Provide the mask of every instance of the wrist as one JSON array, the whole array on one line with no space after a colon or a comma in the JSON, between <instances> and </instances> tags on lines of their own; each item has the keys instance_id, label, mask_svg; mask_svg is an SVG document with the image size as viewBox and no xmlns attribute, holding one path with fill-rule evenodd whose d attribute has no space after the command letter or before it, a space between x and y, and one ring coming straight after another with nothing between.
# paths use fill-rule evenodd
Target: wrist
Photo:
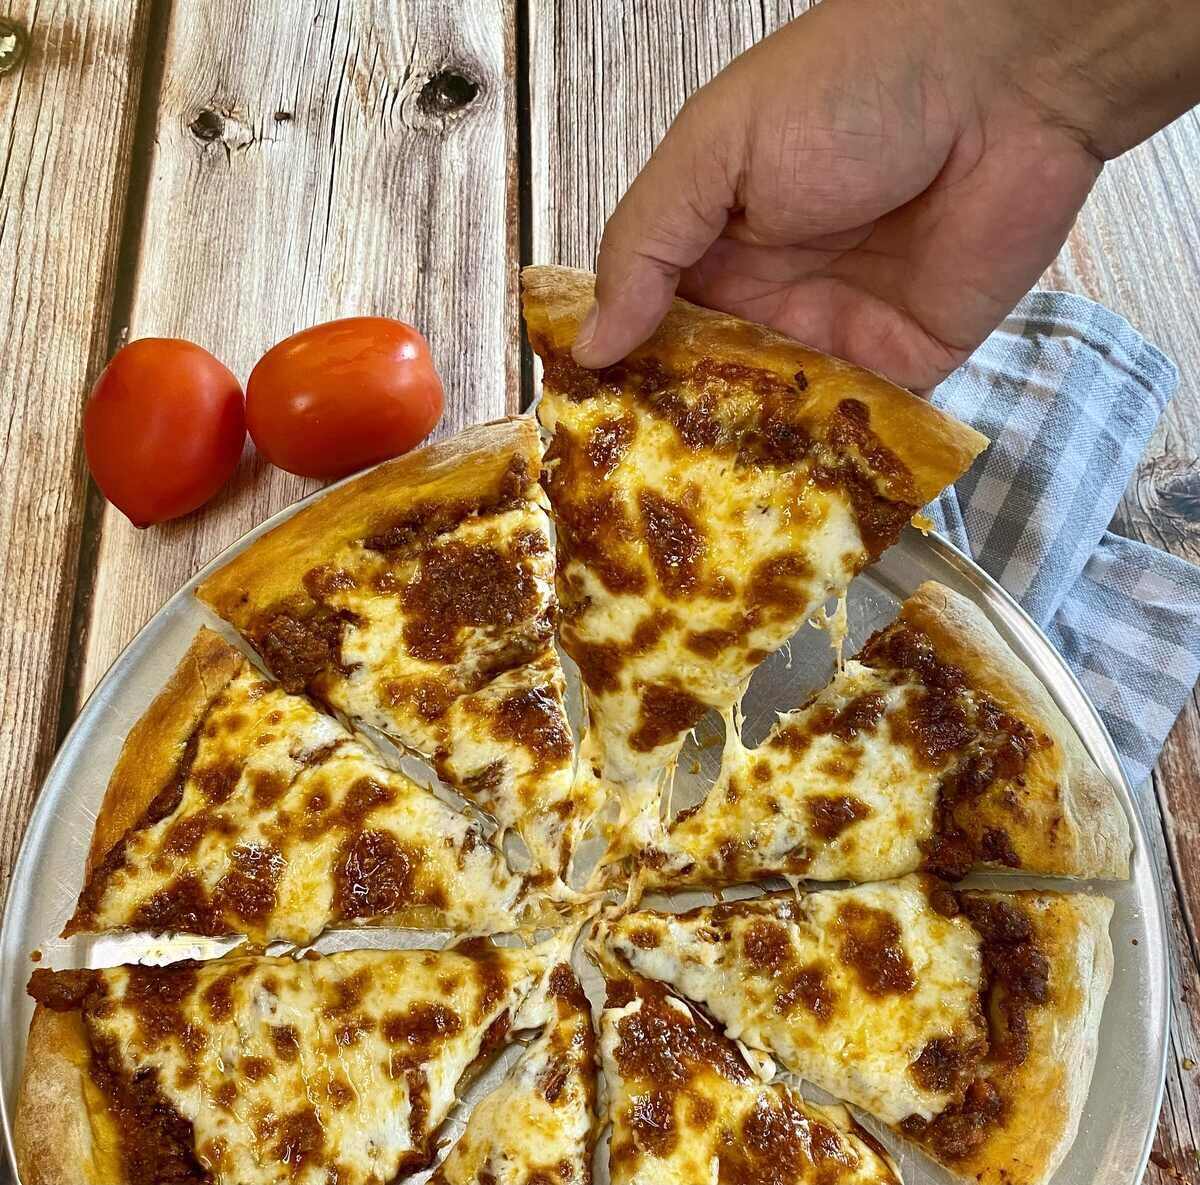
<instances>
[{"instance_id":1,"label":"wrist","mask_svg":"<svg viewBox=\"0 0 1200 1185\"><path fill-rule=\"evenodd\" d=\"M1003 64L1006 83L1024 93L1046 121L1076 136L1098 159L1108 160L1131 148L1200 102L1200 26L1194 0L1055 0L994 0L1000 19L1008 25ZM978 14L978 0L966 0L966 9Z\"/></svg>"}]
</instances>

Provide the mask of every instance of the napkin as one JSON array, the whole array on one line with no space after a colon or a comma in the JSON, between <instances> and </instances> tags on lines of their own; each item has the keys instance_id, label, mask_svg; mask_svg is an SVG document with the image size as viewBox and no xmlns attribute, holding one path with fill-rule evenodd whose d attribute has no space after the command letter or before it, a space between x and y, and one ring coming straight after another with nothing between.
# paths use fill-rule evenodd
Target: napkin
<instances>
[{"instance_id":1,"label":"napkin","mask_svg":"<svg viewBox=\"0 0 1200 1185\"><path fill-rule=\"evenodd\" d=\"M991 445L962 479L927 510L938 532L992 575L1031 615L1070 665L1107 725L1133 786L1146 781L1170 730L1200 675L1200 568L1150 546L1118 536L1108 528L1119 501L1179 378L1173 363L1117 314L1081 296L1034 290L961 368L935 389L932 402L990 437Z\"/></svg>"}]
</instances>

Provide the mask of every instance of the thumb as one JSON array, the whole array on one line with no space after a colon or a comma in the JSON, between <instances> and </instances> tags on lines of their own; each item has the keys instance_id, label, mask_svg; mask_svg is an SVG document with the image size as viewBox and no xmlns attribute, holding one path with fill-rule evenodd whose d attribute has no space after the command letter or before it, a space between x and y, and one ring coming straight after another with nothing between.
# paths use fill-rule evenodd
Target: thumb
<instances>
[{"instance_id":1,"label":"thumb","mask_svg":"<svg viewBox=\"0 0 1200 1185\"><path fill-rule=\"evenodd\" d=\"M742 125L736 114L741 105L719 92L723 79L717 80L688 100L653 155L619 203L605 227L598 256L595 303L582 324L573 349L574 359L584 367L604 367L621 359L652 335L670 306L682 271L697 261L722 231L735 201L744 140L735 130Z\"/></svg>"}]
</instances>

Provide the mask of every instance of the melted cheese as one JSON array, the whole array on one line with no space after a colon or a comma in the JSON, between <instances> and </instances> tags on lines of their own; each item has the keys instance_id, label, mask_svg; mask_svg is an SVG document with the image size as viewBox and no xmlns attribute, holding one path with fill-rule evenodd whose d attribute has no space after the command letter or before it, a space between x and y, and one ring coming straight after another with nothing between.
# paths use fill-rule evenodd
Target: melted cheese
<instances>
[{"instance_id":1,"label":"melted cheese","mask_svg":"<svg viewBox=\"0 0 1200 1185\"><path fill-rule=\"evenodd\" d=\"M634 398L607 392L576 402L547 385L539 410L542 423L556 435L549 490L560 527L559 595L565 609L562 634L565 649L579 663L589 694L591 759L610 780L624 787L627 817L648 811L656 801L659 776L673 761L691 724L708 708L724 710L737 701L749 672L831 597L840 594L868 557L846 493L815 482L808 462L783 467L741 466L729 451L685 448L675 427ZM628 438L623 452L601 476L584 458L591 442L602 437L621 423ZM573 535L590 535L599 558L570 543ZM656 688L678 695L678 703L661 704Z\"/></svg>"},{"instance_id":2,"label":"melted cheese","mask_svg":"<svg viewBox=\"0 0 1200 1185\"><path fill-rule=\"evenodd\" d=\"M514 1065L500 1085L474 1107L463 1134L433 1176L430 1185L477 1185L478 1181L501 1185L580 1185L589 1179L594 1132L595 1052L590 1010L572 971L564 964L553 974L569 978L576 1000L557 998L554 1018Z\"/></svg>"},{"instance_id":3,"label":"melted cheese","mask_svg":"<svg viewBox=\"0 0 1200 1185\"><path fill-rule=\"evenodd\" d=\"M979 936L964 918L945 918L931 907L918 877L850 889L764 899L702 909L683 915L636 912L608 925L600 940L638 973L663 982L704 1006L725 1028L730 1037L772 1054L780 1063L808 1081L894 1125L914 1114L929 1119L955 1100L952 1091L923 1086L911 1069L931 1041L952 1041L963 1049L986 1043L986 1027L979 1005L983 976Z\"/></svg>"},{"instance_id":4,"label":"melted cheese","mask_svg":"<svg viewBox=\"0 0 1200 1185\"><path fill-rule=\"evenodd\" d=\"M554 561L547 515L540 505L530 502L499 513L468 518L421 549L392 554L369 549L361 542L345 546L329 558L331 567L350 576L344 588L332 587L324 600L331 607L351 615L342 630L341 653L345 673L323 675L320 692L327 702L436 764L443 778L523 837L535 867L561 874L596 803L573 796L573 748L564 705L564 679L552 643ZM477 583L494 572L500 573L496 585L479 590L486 609L473 620L450 623L445 647L414 645L412 592L436 570L438 579ZM547 812L555 812L556 826L546 826Z\"/></svg>"},{"instance_id":5,"label":"melted cheese","mask_svg":"<svg viewBox=\"0 0 1200 1185\"><path fill-rule=\"evenodd\" d=\"M566 869L578 839L597 804L573 778L574 748L564 703L564 678L552 641L555 619L554 558L544 497L534 477L535 458L513 455L514 475L524 487L497 491L491 503L444 502L397 505L395 523L380 519L377 533L331 542L324 552L307 548L309 571L288 572L278 588L294 583L294 592L251 609L224 590L215 594L215 607L238 626L289 690L305 690L355 721L385 734L399 746L433 763L444 780L522 837L541 882L555 882ZM303 530L304 511L284 528L294 534ZM556 812L557 824L551 828L542 823L546 812Z\"/></svg>"},{"instance_id":6,"label":"melted cheese","mask_svg":"<svg viewBox=\"0 0 1200 1185\"><path fill-rule=\"evenodd\" d=\"M518 922L522 885L474 823L410 779L383 766L334 719L319 712L303 697L289 695L244 663L195 730L190 764L181 765L182 791L176 808L154 824L129 831L115 860L105 862L83 893L92 910L76 929L100 930L124 927L219 934L243 932L260 943L280 939L304 945L333 923L394 922L474 932L514 929Z\"/></svg>"},{"instance_id":7,"label":"melted cheese","mask_svg":"<svg viewBox=\"0 0 1200 1185\"><path fill-rule=\"evenodd\" d=\"M529 951L351 951L316 960L237 958L162 969L118 968L100 972L106 998L86 1014L93 1043L112 1042L127 1075L152 1073L161 1096L192 1126L196 1153L219 1185L286 1183L290 1185L383 1185L402 1171L420 1168L433 1157L432 1134L449 1112L462 1074L494 1043L563 945L555 942Z\"/></svg>"},{"instance_id":8,"label":"melted cheese","mask_svg":"<svg viewBox=\"0 0 1200 1185\"><path fill-rule=\"evenodd\" d=\"M767 1181L788 1185L900 1185L894 1166L866 1139L845 1108L812 1105L783 1084L765 1084L753 1075L732 1042L711 1031L674 997L639 990L631 981L617 980L620 996L634 996L626 1003L611 1002L602 1015L600 1043L612 1128L608 1174L613 1185L695 1185L700 1182Z\"/></svg>"},{"instance_id":9,"label":"melted cheese","mask_svg":"<svg viewBox=\"0 0 1200 1185\"><path fill-rule=\"evenodd\" d=\"M892 878L918 869L933 828L940 781L953 755L936 762L921 762L888 725L921 691L920 685L898 673L881 672L849 659L843 671L805 707L782 715L760 747L747 751L729 729L721 771L712 790L694 813L685 813L645 857L644 880L649 884L726 883L788 873L818 880L872 881ZM838 726L837 716L855 702L869 702L875 710L854 726Z\"/></svg>"}]
</instances>

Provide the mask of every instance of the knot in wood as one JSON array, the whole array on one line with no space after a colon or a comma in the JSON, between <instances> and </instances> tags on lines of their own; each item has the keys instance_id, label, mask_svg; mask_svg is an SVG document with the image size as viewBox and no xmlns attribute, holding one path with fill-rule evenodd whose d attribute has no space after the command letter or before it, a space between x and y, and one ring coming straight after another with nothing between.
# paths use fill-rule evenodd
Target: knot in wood
<instances>
[{"instance_id":1,"label":"knot in wood","mask_svg":"<svg viewBox=\"0 0 1200 1185\"><path fill-rule=\"evenodd\" d=\"M28 51L28 37L24 27L9 19L0 16L0 77L13 71L24 61Z\"/></svg>"},{"instance_id":2,"label":"knot in wood","mask_svg":"<svg viewBox=\"0 0 1200 1185\"><path fill-rule=\"evenodd\" d=\"M427 116L445 116L462 110L475 100L481 88L478 83L453 69L443 69L429 79L422 88L417 99L418 111Z\"/></svg>"},{"instance_id":3,"label":"knot in wood","mask_svg":"<svg viewBox=\"0 0 1200 1185\"><path fill-rule=\"evenodd\" d=\"M206 109L201 111L189 125L189 129L196 138L207 143L215 140L221 137L224 131L225 122L223 116L217 111L210 109Z\"/></svg>"}]
</instances>

